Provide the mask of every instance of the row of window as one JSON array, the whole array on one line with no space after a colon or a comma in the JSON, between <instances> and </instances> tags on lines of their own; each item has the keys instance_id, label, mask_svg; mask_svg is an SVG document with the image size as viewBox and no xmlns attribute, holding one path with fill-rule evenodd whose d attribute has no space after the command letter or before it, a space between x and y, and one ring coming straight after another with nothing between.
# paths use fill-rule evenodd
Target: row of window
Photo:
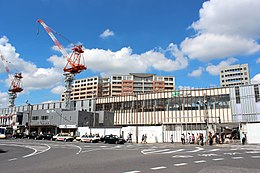
<instances>
[{"instance_id":1,"label":"row of window","mask_svg":"<svg viewBox=\"0 0 260 173\"><path fill-rule=\"evenodd\" d=\"M37 116L32 116L32 120L39 120L40 117L42 121L43 120L48 120L50 118L47 116L39 116L41 117Z\"/></svg>"},{"instance_id":2,"label":"row of window","mask_svg":"<svg viewBox=\"0 0 260 173\"><path fill-rule=\"evenodd\" d=\"M97 104L97 110L115 111L128 112L145 112L164 111L168 110L172 111L179 110L194 110L215 109L228 108L230 107L229 102L230 100L229 95L225 94L227 95L210 96L206 97L206 101L205 99L204 101L205 97L174 97L170 98L152 99L142 100L124 101L113 103L111 103Z\"/></svg>"}]
</instances>

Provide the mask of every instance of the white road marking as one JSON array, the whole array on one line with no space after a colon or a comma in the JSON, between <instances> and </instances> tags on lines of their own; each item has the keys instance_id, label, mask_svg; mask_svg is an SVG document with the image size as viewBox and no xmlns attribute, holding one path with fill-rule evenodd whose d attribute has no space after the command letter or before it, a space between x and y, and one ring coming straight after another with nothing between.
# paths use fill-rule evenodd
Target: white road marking
<instances>
[{"instance_id":1,"label":"white road marking","mask_svg":"<svg viewBox=\"0 0 260 173\"><path fill-rule=\"evenodd\" d=\"M220 156L218 155L213 153L210 153L206 154L198 154L198 156L207 157L216 156Z\"/></svg>"},{"instance_id":2,"label":"white road marking","mask_svg":"<svg viewBox=\"0 0 260 173\"><path fill-rule=\"evenodd\" d=\"M260 158L260 156L252 156L250 157L256 159Z\"/></svg>"},{"instance_id":3,"label":"white road marking","mask_svg":"<svg viewBox=\"0 0 260 173\"><path fill-rule=\"evenodd\" d=\"M151 170L155 170L166 169L168 167L162 166L158 167L150 168Z\"/></svg>"},{"instance_id":4,"label":"white road marking","mask_svg":"<svg viewBox=\"0 0 260 173\"><path fill-rule=\"evenodd\" d=\"M139 173L141 171L129 171L127 172L123 172L126 173Z\"/></svg>"},{"instance_id":5,"label":"white road marking","mask_svg":"<svg viewBox=\"0 0 260 173\"><path fill-rule=\"evenodd\" d=\"M194 163L205 163L207 161L203 160L197 160L199 161L194 161Z\"/></svg>"},{"instance_id":6,"label":"white road marking","mask_svg":"<svg viewBox=\"0 0 260 173\"><path fill-rule=\"evenodd\" d=\"M245 153L254 154L260 153L260 151L249 151Z\"/></svg>"},{"instance_id":7,"label":"white road marking","mask_svg":"<svg viewBox=\"0 0 260 173\"><path fill-rule=\"evenodd\" d=\"M244 153L234 152L232 153L224 153L224 155L235 155L242 154Z\"/></svg>"},{"instance_id":8,"label":"white road marking","mask_svg":"<svg viewBox=\"0 0 260 173\"><path fill-rule=\"evenodd\" d=\"M221 149L211 149L213 150L209 150L209 152L219 151Z\"/></svg>"},{"instance_id":9,"label":"white road marking","mask_svg":"<svg viewBox=\"0 0 260 173\"><path fill-rule=\"evenodd\" d=\"M195 146L196 150L188 151L186 152L193 152L191 153L195 152L198 152L203 150L205 149L200 147L196 147Z\"/></svg>"},{"instance_id":10,"label":"white road marking","mask_svg":"<svg viewBox=\"0 0 260 173\"><path fill-rule=\"evenodd\" d=\"M242 159L244 157L232 157L232 159L236 160L237 159Z\"/></svg>"},{"instance_id":11,"label":"white road marking","mask_svg":"<svg viewBox=\"0 0 260 173\"><path fill-rule=\"evenodd\" d=\"M176 158L190 158L194 156L189 155L175 155L171 157Z\"/></svg>"},{"instance_id":12,"label":"white road marking","mask_svg":"<svg viewBox=\"0 0 260 173\"><path fill-rule=\"evenodd\" d=\"M9 161L13 161L18 159L16 158L12 158L12 159L7 160Z\"/></svg>"},{"instance_id":13,"label":"white road marking","mask_svg":"<svg viewBox=\"0 0 260 173\"><path fill-rule=\"evenodd\" d=\"M37 149L27 146L24 147L32 149L35 151L33 153L23 156L23 158L29 157L36 154L37 153Z\"/></svg>"},{"instance_id":14,"label":"white road marking","mask_svg":"<svg viewBox=\"0 0 260 173\"><path fill-rule=\"evenodd\" d=\"M171 149L162 149L164 150L159 150L147 152L143 152L143 154L150 154L157 153L161 153L165 151L169 151Z\"/></svg>"},{"instance_id":15,"label":"white road marking","mask_svg":"<svg viewBox=\"0 0 260 173\"><path fill-rule=\"evenodd\" d=\"M167 154L183 151L185 149L179 149L178 150L168 151L162 153Z\"/></svg>"},{"instance_id":16,"label":"white road marking","mask_svg":"<svg viewBox=\"0 0 260 173\"><path fill-rule=\"evenodd\" d=\"M216 158L211 160L218 161L224 160L224 158L223 158Z\"/></svg>"},{"instance_id":17,"label":"white road marking","mask_svg":"<svg viewBox=\"0 0 260 173\"><path fill-rule=\"evenodd\" d=\"M177 164L175 164L173 165L177 167L180 166L184 166L188 164L186 163L181 163Z\"/></svg>"},{"instance_id":18,"label":"white road marking","mask_svg":"<svg viewBox=\"0 0 260 173\"><path fill-rule=\"evenodd\" d=\"M235 151L238 150L237 148L233 148L229 150Z\"/></svg>"}]
</instances>

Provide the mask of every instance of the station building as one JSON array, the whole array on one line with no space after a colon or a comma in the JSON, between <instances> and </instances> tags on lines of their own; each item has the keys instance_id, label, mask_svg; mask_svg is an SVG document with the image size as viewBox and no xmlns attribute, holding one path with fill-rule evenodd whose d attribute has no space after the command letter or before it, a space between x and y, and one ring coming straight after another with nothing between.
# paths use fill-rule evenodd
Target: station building
<instances>
[{"instance_id":1,"label":"station building","mask_svg":"<svg viewBox=\"0 0 260 173\"><path fill-rule=\"evenodd\" d=\"M213 133L223 133L230 131L236 130L240 133L246 133L248 138L248 143L260 143L260 134L255 133L260 130L260 84L248 85L228 87L201 89L175 90L160 92L108 97L98 97L87 99L72 101L72 105L73 111L91 112L96 115L100 111L108 112L113 115L113 120L112 124L117 127L125 128L125 134L131 132L135 136L137 140L141 138L142 133L146 133L157 142L169 142L171 134L174 136L174 141L179 142L181 133L187 134L190 133L203 133L205 136L209 131ZM79 122L71 121L76 116L80 115L77 113L69 113L69 111L63 110L63 102L57 102L55 103L47 103L32 105L24 105L11 108L4 108L0 109L0 125L13 126L25 126L36 127L35 122L39 126L45 127L47 121L50 121L51 116L46 117L49 112L53 112L52 117L58 117L65 118L70 121L52 124L57 128L64 127L72 127L79 128L81 122L83 128L91 126L87 123L88 115ZM99 122L98 126L107 121L101 116L100 120L94 120ZM148 133L156 128L157 133L150 134ZM33 119L34 116L39 116L39 119ZM55 113L58 110L60 114ZM26 116L30 118L25 119Z\"/></svg>"}]
</instances>

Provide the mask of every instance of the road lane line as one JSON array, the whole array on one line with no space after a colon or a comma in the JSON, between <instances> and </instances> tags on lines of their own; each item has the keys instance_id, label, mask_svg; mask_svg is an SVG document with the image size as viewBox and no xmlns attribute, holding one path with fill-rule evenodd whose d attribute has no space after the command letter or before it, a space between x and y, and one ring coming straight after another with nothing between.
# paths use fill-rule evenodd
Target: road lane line
<instances>
[{"instance_id":1,"label":"road lane line","mask_svg":"<svg viewBox=\"0 0 260 173\"><path fill-rule=\"evenodd\" d=\"M166 169L168 167L162 166L158 167L150 168L151 170L155 170Z\"/></svg>"},{"instance_id":2,"label":"road lane line","mask_svg":"<svg viewBox=\"0 0 260 173\"><path fill-rule=\"evenodd\" d=\"M177 164L175 164L173 165L177 167L180 166L184 166L188 164L186 163L181 163Z\"/></svg>"},{"instance_id":3,"label":"road lane line","mask_svg":"<svg viewBox=\"0 0 260 173\"><path fill-rule=\"evenodd\" d=\"M139 173L141 171L129 171L127 172L122 172L125 173Z\"/></svg>"},{"instance_id":4,"label":"road lane line","mask_svg":"<svg viewBox=\"0 0 260 173\"><path fill-rule=\"evenodd\" d=\"M198 152L203 150L205 149L200 147L196 147L195 146L196 150L188 151L186 152L192 152L190 153Z\"/></svg>"},{"instance_id":5,"label":"road lane line","mask_svg":"<svg viewBox=\"0 0 260 173\"><path fill-rule=\"evenodd\" d=\"M18 159L16 158L12 158L12 159L7 160L9 161L13 161Z\"/></svg>"},{"instance_id":6,"label":"road lane line","mask_svg":"<svg viewBox=\"0 0 260 173\"><path fill-rule=\"evenodd\" d=\"M236 160L237 159L242 159L244 157L232 157L232 159Z\"/></svg>"},{"instance_id":7,"label":"road lane line","mask_svg":"<svg viewBox=\"0 0 260 173\"><path fill-rule=\"evenodd\" d=\"M209 152L219 151L221 149L211 149L213 150L209 150Z\"/></svg>"},{"instance_id":8,"label":"road lane line","mask_svg":"<svg viewBox=\"0 0 260 173\"><path fill-rule=\"evenodd\" d=\"M162 153L167 154L183 151L185 149L179 149L178 150L168 151Z\"/></svg>"},{"instance_id":9,"label":"road lane line","mask_svg":"<svg viewBox=\"0 0 260 173\"><path fill-rule=\"evenodd\" d=\"M203 160L197 160L199 161L194 161L194 163L205 163L207 161Z\"/></svg>"},{"instance_id":10,"label":"road lane line","mask_svg":"<svg viewBox=\"0 0 260 173\"><path fill-rule=\"evenodd\" d=\"M147 152L142 153L144 154L147 154L158 153L166 151L169 151L171 149L162 149L164 150L159 150Z\"/></svg>"},{"instance_id":11,"label":"road lane line","mask_svg":"<svg viewBox=\"0 0 260 173\"><path fill-rule=\"evenodd\" d=\"M223 158L216 158L211 160L218 161L224 160L224 158Z\"/></svg>"},{"instance_id":12,"label":"road lane line","mask_svg":"<svg viewBox=\"0 0 260 173\"><path fill-rule=\"evenodd\" d=\"M250 157L256 159L260 158L260 156L252 156Z\"/></svg>"}]
</instances>

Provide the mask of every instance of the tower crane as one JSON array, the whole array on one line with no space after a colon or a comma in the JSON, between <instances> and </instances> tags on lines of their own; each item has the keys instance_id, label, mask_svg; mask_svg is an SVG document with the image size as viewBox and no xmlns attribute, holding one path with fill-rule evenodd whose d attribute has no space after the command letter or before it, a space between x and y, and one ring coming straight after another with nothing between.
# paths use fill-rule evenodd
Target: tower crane
<instances>
[{"instance_id":1,"label":"tower crane","mask_svg":"<svg viewBox=\"0 0 260 173\"><path fill-rule=\"evenodd\" d=\"M61 36L63 36L62 35L52 29L43 22L43 20L39 19L36 21L39 22L44 28L55 44L59 49L63 56L66 60L67 62L63 70L64 72L65 80L65 92L64 90L65 96L65 108L69 110L71 109L70 103L70 99L72 90L72 84L75 75L87 69L87 67L83 64L84 60L83 54L84 52L82 45L79 45L73 44L72 53L69 55L56 38L53 33L57 34Z\"/></svg>"},{"instance_id":2,"label":"tower crane","mask_svg":"<svg viewBox=\"0 0 260 173\"><path fill-rule=\"evenodd\" d=\"M8 75L8 77L10 81L10 86L8 90L9 100L9 107L14 107L14 102L17 97L17 93L22 92L23 90L22 86L21 85L21 81L23 77L22 78L22 73L16 73L12 76L10 73L10 71L7 65L7 61L8 62L5 58L1 52L0 53L0 57L4 65L6 71Z\"/></svg>"}]
</instances>

